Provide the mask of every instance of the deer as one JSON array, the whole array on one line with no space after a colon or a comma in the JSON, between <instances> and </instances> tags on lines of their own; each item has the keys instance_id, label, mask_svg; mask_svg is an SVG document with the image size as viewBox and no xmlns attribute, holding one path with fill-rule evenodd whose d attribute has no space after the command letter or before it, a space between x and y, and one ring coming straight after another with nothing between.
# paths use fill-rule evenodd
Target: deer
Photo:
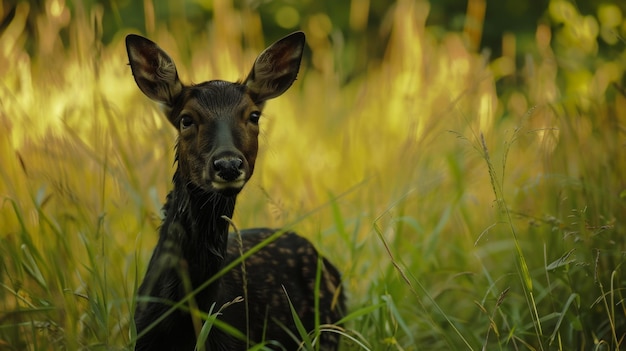
<instances>
[{"instance_id":1,"label":"deer","mask_svg":"<svg viewBox=\"0 0 626 351\"><path fill-rule=\"evenodd\" d=\"M208 350L245 350L256 345L272 350L295 350L304 347L298 325L311 332L323 325L331 325L340 321L344 314L345 302L339 270L328 260L321 256L309 240L291 231L263 228L246 229L229 234L237 196L253 174L258 151L259 120L266 102L283 94L295 81L299 70L305 44L304 32L295 32L275 42L259 54L246 78L236 82L213 80L191 85L181 83L174 62L167 53L151 40L135 34L126 36L126 45L130 68L136 84L144 95L161 105L162 112L179 133L175 147L175 169L172 182L173 187L166 197L158 240L137 293L134 321L137 335L135 350L192 350L203 347ZM210 326L204 345L196 345L200 334L194 308L207 316L214 314L218 320L232 329ZM321 350L337 350L339 343L338 332L323 332L308 342ZM235 261L234 267L219 277L214 278L222 269ZM258 245L263 247L242 260L242 255Z\"/></svg>"}]
</instances>

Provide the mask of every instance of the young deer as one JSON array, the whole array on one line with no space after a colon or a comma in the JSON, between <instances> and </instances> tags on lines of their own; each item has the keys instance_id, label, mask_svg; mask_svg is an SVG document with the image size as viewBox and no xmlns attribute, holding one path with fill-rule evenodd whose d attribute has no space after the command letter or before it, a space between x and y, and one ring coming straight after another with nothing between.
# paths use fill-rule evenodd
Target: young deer
<instances>
[{"instance_id":1,"label":"young deer","mask_svg":"<svg viewBox=\"0 0 626 351\"><path fill-rule=\"evenodd\" d=\"M194 323L188 307L195 306L204 313L214 312L224 306L217 318L241 332L239 338L213 325L205 345L208 350L245 350L259 342L273 349L295 350L299 347L298 332L292 313L292 308L308 333L320 324L335 323L341 318L344 304L339 273L331 263L324 259L319 260L317 252L310 242L294 233L287 232L245 260L245 270L239 264L223 276L202 289L181 308L170 311L173 305L204 284L229 263L277 231L268 229L253 229L241 231L241 243L232 235L228 235L229 222L234 210L236 196L253 173L258 147L259 119L265 102L284 93L296 79L306 38L302 32L296 32L276 42L259 55L246 79L235 83L216 80L188 86L180 82L173 60L151 40L135 35L127 35L126 42L131 69L138 87L145 95L161 104L168 119L179 133L176 149L177 166L173 178L173 189L167 196L159 239L148 266L146 276L140 287L135 319L138 337L136 350L194 350L199 327ZM336 333L326 332L318 339L322 350L336 350L339 344ZM322 262L321 279L317 278L318 262ZM238 297L244 301L228 304Z\"/></svg>"}]
</instances>

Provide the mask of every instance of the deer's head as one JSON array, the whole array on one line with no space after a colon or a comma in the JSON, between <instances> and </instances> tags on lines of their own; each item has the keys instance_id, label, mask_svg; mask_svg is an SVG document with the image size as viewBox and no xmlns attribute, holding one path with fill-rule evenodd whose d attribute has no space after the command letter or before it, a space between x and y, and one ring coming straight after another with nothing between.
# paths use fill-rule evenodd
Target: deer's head
<instances>
[{"instance_id":1,"label":"deer's head","mask_svg":"<svg viewBox=\"0 0 626 351\"><path fill-rule=\"evenodd\" d=\"M179 80L175 64L168 54L152 41L137 35L127 35L126 43L131 69L138 87L145 95L161 104L168 119L178 131L179 135L176 153L179 174L185 182L205 191L233 195L240 191L253 173L258 147L259 120L265 102L282 94L290 87L296 78L299 68L305 41L304 33L296 31L271 45L258 56L245 81L235 83L218 80L209 81L195 85L185 85Z\"/></svg>"}]
</instances>

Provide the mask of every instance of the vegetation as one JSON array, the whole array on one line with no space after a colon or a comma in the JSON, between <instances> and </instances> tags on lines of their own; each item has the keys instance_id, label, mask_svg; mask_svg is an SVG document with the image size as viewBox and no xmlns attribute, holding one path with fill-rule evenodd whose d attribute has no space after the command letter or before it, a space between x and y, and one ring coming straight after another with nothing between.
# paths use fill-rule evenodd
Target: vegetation
<instances>
[{"instance_id":1,"label":"vegetation","mask_svg":"<svg viewBox=\"0 0 626 351\"><path fill-rule=\"evenodd\" d=\"M565 0L551 0L533 22L533 32L503 32L499 49L488 55L481 33L492 24L479 0L471 0L459 31L434 22L429 14L441 14L441 7L417 0L399 0L388 6L353 0L337 20L328 9L298 8L258 10L213 0L202 28L184 24L184 14L159 10L155 2L144 1L139 23L128 21L113 6L79 1L48 0L35 3L21 2L1 7L2 27L0 41L0 349L16 350L79 349L130 349L134 342L132 316L136 290L156 241L161 205L170 186L175 132L152 103L135 88L122 40L128 32L142 32L173 54L183 80L240 79L264 44L298 27L307 33L309 52L296 85L280 99L269 103L262 119L262 142L255 176L240 196L233 222L240 228L266 226L291 228L308 237L343 273L350 311L342 330L345 350L492 349L539 350L617 350L625 347L626 323L625 288L626 216L626 53L624 9L609 1L579 7ZM281 10L285 17L270 26L265 14Z\"/></svg>"}]
</instances>

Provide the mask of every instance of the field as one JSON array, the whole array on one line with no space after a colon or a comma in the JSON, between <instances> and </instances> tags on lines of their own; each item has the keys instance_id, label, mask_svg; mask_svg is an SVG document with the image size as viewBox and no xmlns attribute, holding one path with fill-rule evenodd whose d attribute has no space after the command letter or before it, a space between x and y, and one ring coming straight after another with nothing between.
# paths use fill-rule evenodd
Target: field
<instances>
[{"instance_id":1,"label":"field","mask_svg":"<svg viewBox=\"0 0 626 351\"><path fill-rule=\"evenodd\" d=\"M513 34L503 34L501 54L477 50L474 31L445 32L426 25L430 4L416 0L398 0L386 15L384 31L388 39L382 54L351 75L344 73L351 42L339 40L332 28L332 16L322 13L303 18L300 28L307 33L308 47L298 81L285 95L269 102L261 121L260 153L254 176L239 197L234 220L238 228L262 226L292 228L308 238L342 271L350 312L342 326L343 350L616 350L626 348L626 255L626 41L626 24L618 7L609 3L596 14L583 16L569 1L551 1L546 22L538 22L528 53L520 52ZM123 26L106 44L101 38L103 9L45 0L47 16L35 18L38 41L30 40L28 28L34 9L20 2L0 35L0 350L130 350L135 338L132 323L135 295L157 238L162 203L170 187L176 131L136 86L128 66L123 36L138 29ZM213 21L195 35L153 24L146 0L147 35L172 55L184 82L212 79L239 80L246 75L258 52L277 37L263 37L260 16L214 0Z\"/></svg>"}]
</instances>

